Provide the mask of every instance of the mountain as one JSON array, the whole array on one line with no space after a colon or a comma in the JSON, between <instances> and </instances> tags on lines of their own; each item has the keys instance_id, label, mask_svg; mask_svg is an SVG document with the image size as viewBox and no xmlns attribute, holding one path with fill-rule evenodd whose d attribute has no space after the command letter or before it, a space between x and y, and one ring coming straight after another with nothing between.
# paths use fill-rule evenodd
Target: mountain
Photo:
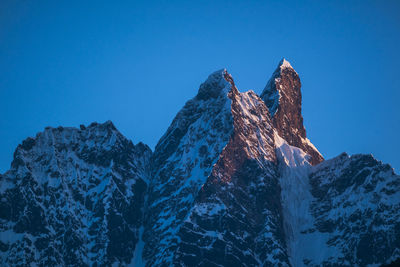
<instances>
[{"instance_id":1,"label":"mountain","mask_svg":"<svg viewBox=\"0 0 400 267\"><path fill-rule=\"evenodd\" d=\"M138 239L139 231L143 218L142 209L149 176L150 148L141 143L134 145L117 131L111 121L103 124L94 123L87 127L75 128L47 128L35 137L26 139L17 147L10 170L1 176L0 229L1 266L24 266L28 265L51 266L59 265L66 266L101 265L110 265L115 262L130 264Z\"/></svg>"},{"instance_id":2,"label":"mountain","mask_svg":"<svg viewBox=\"0 0 400 267\"><path fill-rule=\"evenodd\" d=\"M0 218L0 265L79 266L353 266L377 266L394 262L400 258L400 176L396 175L391 167L368 155L348 155L344 153L333 159L325 160L306 135L301 112L301 84L299 76L287 60L283 58L260 96L252 91L240 93L232 77L225 69L212 73L200 87L196 96L180 110L152 152L149 147L141 143L134 145L119 132L110 121L77 128L47 128L34 138L28 138L17 147L10 170L0 176L1 213Z\"/></svg>"},{"instance_id":3,"label":"mountain","mask_svg":"<svg viewBox=\"0 0 400 267\"><path fill-rule=\"evenodd\" d=\"M196 97L188 102L178 114L170 127L157 145L153 155L154 164L153 183L150 187L149 222L146 230L145 255L148 265L224 265L228 266L244 264L252 265L271 264L282 261L288 263L288 258L285 252L281 209L279 199L279 184L275 164L276 160L273 141L273 130L266 106L254 92L239 93L231 77L224 69L210 75L206 82L202 84ZM274 255L268 255L272 250Z\"/></svg>"}]
</instances>

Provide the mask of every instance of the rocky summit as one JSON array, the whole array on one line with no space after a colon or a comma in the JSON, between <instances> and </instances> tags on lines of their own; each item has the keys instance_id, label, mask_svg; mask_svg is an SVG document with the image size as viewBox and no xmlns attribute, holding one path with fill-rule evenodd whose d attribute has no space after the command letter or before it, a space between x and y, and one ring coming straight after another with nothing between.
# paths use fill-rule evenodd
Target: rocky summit
<instances>
[{"instance_id":1,"label":"rocky summit","mask_svg":"<svg viewBox=\"0 0 400 267\"><path fill-rule=\"evenodd\" d=\"M254 91L239 92L231 75L224 69L212 73L200 87L197 94L180 110L152 152L144 143L134 144L120 133L110 121L101 124L93 123L88 126L47 128L33 138L27 138L16 148L10 170L0 176L0 266L369 266L382 266L400 261L400 178L389 165L381 162L370 155L348 155L344 153L332 159L325 160L308 138L303 124L301 86L299 75L284 58L279 64L259 97Z\"/></svg>"}]
</instances>

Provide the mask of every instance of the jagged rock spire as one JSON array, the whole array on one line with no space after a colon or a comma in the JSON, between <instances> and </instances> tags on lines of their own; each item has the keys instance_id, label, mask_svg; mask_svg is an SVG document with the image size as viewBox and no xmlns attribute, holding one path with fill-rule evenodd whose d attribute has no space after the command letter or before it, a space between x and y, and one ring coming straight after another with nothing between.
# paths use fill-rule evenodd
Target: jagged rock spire
<instances>
[{"instance_id":1,"label":"jagged rock spire","mask_svg":"<svg viewBox=\"0 0 400 267\"><path fill-rule=\"evenodd\" d=\"M302 108L301 83L299 76L288 61L283 58L279 63L276 69L267 84L261 95L269 110L273 121L274 126L277 130L280 136L284 138L290 145L298 147L302 149L312 157L310 161L314 166L324 160L322 156L306 137L306 131L303 124L303 119L301 111Z\"/></svg>"}]
</instances>

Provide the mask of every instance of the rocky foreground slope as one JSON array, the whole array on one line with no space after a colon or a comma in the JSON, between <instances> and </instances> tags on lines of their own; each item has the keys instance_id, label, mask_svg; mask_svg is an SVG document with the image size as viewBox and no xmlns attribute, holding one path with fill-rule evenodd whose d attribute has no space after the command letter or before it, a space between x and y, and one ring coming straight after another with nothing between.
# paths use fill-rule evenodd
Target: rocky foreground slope
<instances>
[{"instance_id":1,"label":"rocky foreground slope","mask_svg":"<svg viewBox=\"0 0 400 267\"><path fill-rule=\"evenodd\" d=\"M359 266L387 264L400 258L400 178L390 166L375 159L370 155L342 155L326 161L307 138L301 111L301 83L297 73L286 60L282 60L260 96L252 91L241 93L236 87L230 74L223 70L212 73L200 87L197 95L186 103L152 152L149 147L141 143L134 145L119 132L111 122L73 128L47 128L35 137L26 139L16 149L10 170L0 176L0 266L267 266Z\"/></svg>"}]
</instances>

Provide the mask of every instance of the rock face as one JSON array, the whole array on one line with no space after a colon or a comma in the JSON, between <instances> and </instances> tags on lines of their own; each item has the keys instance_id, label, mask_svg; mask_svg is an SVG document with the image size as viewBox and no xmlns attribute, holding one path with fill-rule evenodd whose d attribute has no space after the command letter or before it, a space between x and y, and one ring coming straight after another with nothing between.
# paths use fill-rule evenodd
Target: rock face
<instances>
[{"instance_id":1,"label":"rock face","mask_svg":"<svg viewBox=\"0 0 400 267\"><path fill-rule=\"evenodd\" d=\"M359 266L388 264L400 258L400 178L389 165L385 165L368 155L341 155L326 162L307 138L301 113L301 85L298 75L286 60L282 60L260 97L252 91L239 92L230 74L223 70L212 73L200 87L197 95L186 103L157 145L153 153L145 144L134 145L117 131L111 122L76 128L48 128L34 138L28 138L18 147L10 170L0 177L0 257L0 265L81 266Z\"/></svg>"},{"instance_id":2,"label":"rock face","mask_svg":"<svg viewBox=\"0 0 400 267\"><path fill-rule=\"evenodd\" d=\"M253 92L239 93L233 82L232 78L225 70L218 73L218 78L228 90L222 91L221 98L230 103L229 115L233 123L233 127L228 136L229 140L219 155L212 169L197 191L189 210L180 226L177 239L178 240L172 261L173 265L182 266L247 266L289 264L288 256L286 252L279 195L280 191L278 177L275 166L276 162L273 139L273 131L266 106L260 98ZM171 263L161 257L156 257L164 263Z\"/></svg>"},{"instance_id":3,"label":"rock face","mask_svg":"<svg viewBox=\"0 0 400 267\"><path fill-rule=\"evenodd\" d=\"M326 253L324 259L319 262L311 258L303 260L312 263L330 265L355 265L364 266L383 263L388 259L395 259L400 257L400 178L388 164L383 164L375 159L370 155L359 155L349 156L345 153L337 157L321 164L312 169L310 176L311 192L314 198L310 209L315 221L314 225L307 230L306 239L315 236L320 236L320 249Z\"/></svg>"},{"instance_id":4,"label":"rock face","mask_svg":"<svg viewBox=\"0 0 400 267\"><path fill-rule=\"evenodd\" d=\"M319 152L306 137L306 132L303 123L303 119L301 111L302 107L301 84L299 76L287 60L282 59L262 93L261 97L265 102L271 114L274 126L280 136L284 138L290 145L300 148L311 156L311 163L314 165L323 161L323 157Z\"/></svg>"},{"instance_id":5,"label":"rock face","mask_svg":"<svg viewBox=\"0 0 400 267\"><path fill-rule=\"evenodd\" d=\"M151 151L147 146L142 144L134 145L117 131L110 121L103 124L92 124L86 128L48 128L33 138L28 138L16 149L11 169L1 177L0 225L1 229L0 247L1 251L1 266L23 266L36 264L42 266L54 266L58 265L69 266L96 265L108 266L116 262L127 264L131 262L138 239L138 231L142 223L142 208L148 181L148 170Z\"/></svg>"}]
</instances>

